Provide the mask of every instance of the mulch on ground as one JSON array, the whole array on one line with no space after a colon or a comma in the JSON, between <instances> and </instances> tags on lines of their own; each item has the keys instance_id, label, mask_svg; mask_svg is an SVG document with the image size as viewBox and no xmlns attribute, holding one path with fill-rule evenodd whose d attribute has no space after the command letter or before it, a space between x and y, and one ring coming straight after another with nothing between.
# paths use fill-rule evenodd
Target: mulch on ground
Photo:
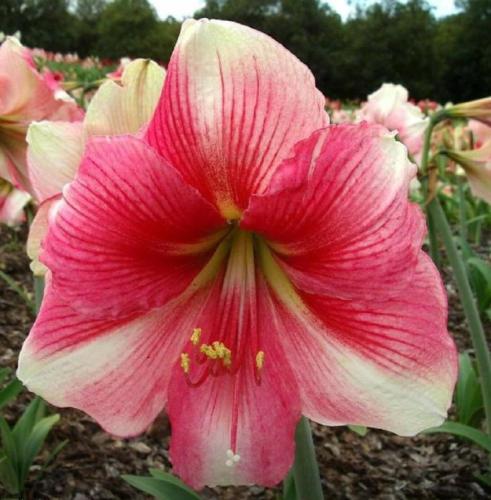
<instances>
[{"instance_id":1,"label":"mulch on ground","mask_svg":"<svg viewBox=\"0 0 491 500\"><path fill-rule=\"evenodd\" d=\"M476 479L476 475L484 473L488 462L486 454L478 448L451 436L439 434L404 438L382 431L370 430L364 438L343 427L333 428L314 425L314 437L326 498L333 499L473 499L490 498L491 490L487 489ZM29 498L57 500L142 499L147 497L129 486L119 477L123 474L146 474L150 467L171 470L168 454L170 429L167 419L162 415L146 434L136 439L123 440L115 439L103 432L90 418L75 409L50 409L61 414L61 420L51 435L46 451L65 439L70 442L38 482L29 485ZM17 355L33 321L33 314L18 295L0 282L0 367L8 366L15 370ZM32 294L32 280L24 250L26 228L10 229L0 225L0 269L8 274ZM235 488L209 488L203 491L203 498L230 499L262 499L277 498L278 490L254 486ZM460 350L471 348L461 308L458 302L454 285L446 278L450 302L449 327ZM8 420L14 421L32 397L26 393L6 409L5 415ZM6 493L0 488L0 498Z\"/></svg>"}]
</instances>

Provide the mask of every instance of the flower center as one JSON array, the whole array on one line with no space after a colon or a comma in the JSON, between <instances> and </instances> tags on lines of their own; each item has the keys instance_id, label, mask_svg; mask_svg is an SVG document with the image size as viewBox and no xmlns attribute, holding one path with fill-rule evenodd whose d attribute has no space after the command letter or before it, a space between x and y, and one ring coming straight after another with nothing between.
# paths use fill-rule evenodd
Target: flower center
<instances>
[{"instance_id":1,"label":"flower center","mask_svg":"<svg viewBox=\"0 0 491 500\"><path fill-rule=\"evenodd\" d=\"M190 334L189 340L180 356L180 365L187 382L192 386L201 385L209 376L234 375L246 362L253 369L256 383L260 384L262 371L265 361L265 353L261 348L260 333L258 329L257 310L257 282L259 270L256 261L257 248L259 244L259 237L235 227L222 242L216 252L221 252L222 265L213 267L214 280L205 320L206 325L197 326ZM223 251L223 245L227 246L227 250Z\"/></svg>"}]
</instances>

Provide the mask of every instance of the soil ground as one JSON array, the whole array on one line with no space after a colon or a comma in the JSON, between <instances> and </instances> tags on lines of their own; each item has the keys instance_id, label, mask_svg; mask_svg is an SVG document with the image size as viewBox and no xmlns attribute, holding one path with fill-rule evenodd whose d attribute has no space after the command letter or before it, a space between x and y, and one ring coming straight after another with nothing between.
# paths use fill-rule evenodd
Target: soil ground
<instances>
[{"instance_id":1,"label":"soil ground","mask_svg":"<svg viewBox=\"0 0 491 500\"><path fill-rule=\"evenodd\" d=\"M383 431L371 430L362 438L345 427L331 428L314 425L314 436L326 499L474 499L491 498L491 490L487 489L476 479L476 475L484 473L489 460L484 452L475 446L448 435L441 434L404 438ZM165 416L161 416L146 434L137 439L116 440L103 432L90 418L75 410L52 408L61 414L61 420L50 436L45 452L67 438L68 443L54 463L49 467L40 480L29 484L28 498L57 500L143 499L148 497L129 486L120 478L121 474L146 474L149 467L171 470L167 452L170 429ZM19 349L33 321L33 314L18 295L0 282L0 367L9 366L14 370ZM0 225L0 269L21 284L32 296L32 280L24 250L25 228L10 229ZM205 499L263 499L276 498L279 490L251 487L205 489L202 494ZM454 285L446 279L450 304L449 327L461 351L471 347L461 308L457 299ZM32 396L25 392L6 410L6 418L11 421L18 417ZM6 495L0 487L0 499Z\"/></svg>"}]
</instances>

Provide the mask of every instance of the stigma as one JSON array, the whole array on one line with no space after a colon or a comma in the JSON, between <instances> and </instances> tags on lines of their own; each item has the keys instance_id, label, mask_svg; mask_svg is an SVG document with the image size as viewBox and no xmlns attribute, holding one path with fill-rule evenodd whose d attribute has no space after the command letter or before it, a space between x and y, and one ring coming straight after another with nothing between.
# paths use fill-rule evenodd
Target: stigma
<instances>
[{"instance_id":1,"label":"stigma","mask_svg":"<svg viewBox=\"0 0 491 500\"><path fill-rule=\"evenodd\" d=\"M226 458L225 465L228 467L232 467L236 465L240 460L240 455L236 453L231 449L227 449L226 455L227 459Z\"/></svg>"}]
</instances>

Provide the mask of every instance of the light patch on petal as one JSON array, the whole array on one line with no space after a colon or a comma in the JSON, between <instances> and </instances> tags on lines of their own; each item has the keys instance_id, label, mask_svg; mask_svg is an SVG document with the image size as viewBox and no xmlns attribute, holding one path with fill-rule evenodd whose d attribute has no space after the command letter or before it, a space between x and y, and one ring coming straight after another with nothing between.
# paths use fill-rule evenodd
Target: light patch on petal
<instances>
[{"instance_id":1,"label":"light patch on petal","mask_svg":"<svg viewBox=\"0 0 491 500\"><path fill-rule=\"evenodd\" d=\"M110 80L101 85L91 101L88 108L84 124L85 134L90 135L114 135L136 133L149 122L154 112L160 96L165 77L165 70L153 61L142 59L138 59L131 62L125 67L120 84Z\"/></svg>"},{"instance_id":2,"label":"light patch on petal","mask_svg":"<svg viewBox=\"0 0 491 500\"><path fill-rule=\"evenodd\" d=\"M65 185L73 180L82 159L84 147L83 131L81 122L61 122L43 121L31 124L27 136L28 147L27 156L31 183L35 194L40 202L60 193Z\"/></svg>"},{"instance_id":3,"label":"light patch on petal","mask_svg":"<svg viewBox=\"0 0 491 500\"><path fill-rule=\"evenodd\" d=\"M41 311L21 351L17 376L29 389L56 406L78 408L92 416L106 431L119 436L127 437L141 433L147 428L165 405L167 398L167 386L174 366L195 318L192 313L201 307L202 296L195 297L193 302L177 300L168 306L144 315L122 319L94 319L81 315L72 309L48 284Z\"/></svg>"}]
</instances>

